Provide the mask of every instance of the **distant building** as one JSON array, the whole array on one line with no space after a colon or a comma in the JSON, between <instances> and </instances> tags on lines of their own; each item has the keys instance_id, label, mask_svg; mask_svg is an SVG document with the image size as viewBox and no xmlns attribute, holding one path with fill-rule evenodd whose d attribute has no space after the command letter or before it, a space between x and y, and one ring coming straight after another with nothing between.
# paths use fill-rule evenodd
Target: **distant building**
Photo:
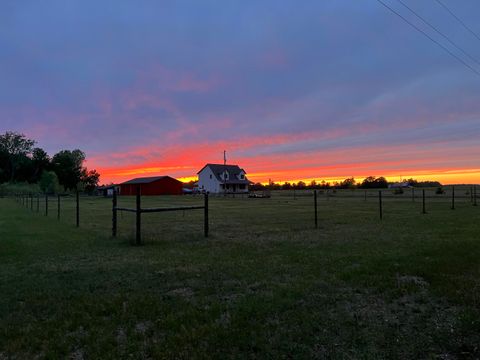
<instances>
[{"instance_id":1,"label":"distant building","mask_svg":"<svg viewBox=\"0 0 480 360\"><path fill-rule=\"evenodd\" d=\"M227 193L231 194L236 193L248 193L248 186L250 182L246 176L246 172L237 165L207 164L198 172L198 191L202 192L217 193Z\"/></svg>"},{"instance_id":2,"label":"distant building","mask_svg":"<svg viewBox=\"0 0 480 360\"><path fill-rule=\"evenodd\" d=\"M153 177L146 177L136 178L125 182L120 184L120 195L135 195L138 187L140 187L141 195L181 195L183 192L183 183L180 181L169 176L157 176Z\"/></svg>"},{"instance_id":3,"label":"distant building","mask_svg":"<svg viewBox=\"0 0 480 360\"><path fill-rule=\"evenodd\" d=\"M399 188L407 188L411 187L410 183L407 181L403 182L401 182L393 183L388 185L388 188L398 189Z\"/></svg>"},{"instance_id":4,"label":"distant building","mask_svg":"<svg viewBox=\"0 0 480 360\"><path fill-rule=\"evenodd\" d=\"M120 191L120 187L121 186L112 184L113 185L109 185L99 186L95 189L97 195L100 195L105 197L109 197L113 196L113 191L115 190L119 195Z\"/></svg>"}]
</instances>

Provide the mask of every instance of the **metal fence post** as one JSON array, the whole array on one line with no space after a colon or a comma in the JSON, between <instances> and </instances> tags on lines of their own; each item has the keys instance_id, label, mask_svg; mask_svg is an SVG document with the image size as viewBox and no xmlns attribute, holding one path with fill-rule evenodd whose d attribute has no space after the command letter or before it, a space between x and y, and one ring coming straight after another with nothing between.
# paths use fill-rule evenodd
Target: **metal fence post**
<instances>
[{"instance_id":1,"label":"metal fence post","mask_svg":"<svg viewBox=\"0 0 480 360\"><path fill-rule=\"evenodd\" d=\"M422 213L425 214L426 214L425 198L425 189L422 189Z\"/></svg>"},{"instance_id":2,"label":"metal fence post","mask_svg":"<svg viewBox=\"0 0 480 360\"><path fill-rule=\"evenodd\" d=\"M204 196L204 236L207 237L208 237L209 231L209 218L208 199L208 193L205 193Z\"/></svg>"},{"instance_id":3,"label":"metal fence post","mask_svg":"<svg viewBox=\"0 0 480 360\"><path fill-rule=\"evenodd\" d=\"M141 244L141 191L140 186L137 186L136 191L136 244L139 245Z\"/></svg>"},{"instance_id":4,"label":"metal fence post","mask_svg":"<svg viewBox=\"0 0 480 360\"><path fill-rule=\"evenodd\" d=\"M79 227L79 192L77 189L76 194L76 227Z\"/></svg>"},{"instance_id":5,"label":"metal fence post","mask_svg":"<svg viewBox=\"0 0 480 360\"><path fill-rule=\"evenodd\" d=\"M37 194L37 213L39 213L40 203L40 194Z\"/></svg>"},{"instance_id":6,"label":"metal fence post","mask_svg":"<svg viewBox=\"0 0 480 360\"><path fill-rule=\"evenodd\" d=\"M454 210L455 208L455 186L452 186L452 195L451 210Z\"/></svg>"},{"instance_id":7,"label":"metal fence post","mask_svg":"<svg viewBox=\"0 0 480 360\"><path fill-rule=\"evenodd\" d=\"M317 202L317 190L314 190L314 208L315 224L315 228L318 228L318 219Z\"/></svg>"},{"instance_id":8,"label":"metal fence post","mask_svg":"<svg viewBox=\"0 0 480 360\"><path fill-rule=\"evenodd\" d=\"M60 220L60 211L61 207L60 200L61 202L60 198L60 194L57 194L57 220Z\"/></svg>"},{"instance_id":9,"label":"metal fence post","mask_svg":"<svg viewBox=\"0 0 480 360\"><path fill-rule=\"evenodd\" d=\"M45 197L45 216L48 216L48 194L46 194Z\"/></svg>"},{"instance_id":10,"label":"metal fence post","mask_svg":"<svg viewBox=\"0 0 480 360\"><path fill-rule=\"evenodd\" d=\"M412 202L416 201L415 200L415 190L413 186L412 187Z\"/></svg>"},{"instance_id":11,"label":"metal fence post","mask_svg":"<svg viewBox=\"0 0 480 360\"><path fill-rule=\"evenodd\" d=\"M116 237L117 233L117 196L116 191L117 190L113 189L112 204L112 237Z\"/></svg>"},{"instance_id":12,"label":"metal fence post","mask_svg":"<svg viewBox=\"0 0 480 360\"><path fill-rule=\"evenodd\" d=\"M379 210L380 220L384 219L383 218L383 214L382 201L382 192L380 189L379 194Z\"/></svg>"},{"instance_id":13,"label":"metal fence post","mask_svg":"<svg viewBox=\"0 0 480 360\"><path fill-rule=\"evenodd\" d=\"M474 201L473 205L476 206L477 206L477 198L476 189L476 185L474 185L473 190L474 188L473 194L474 192L473 198L474 196Z\"/></svg>"}]
</instances>

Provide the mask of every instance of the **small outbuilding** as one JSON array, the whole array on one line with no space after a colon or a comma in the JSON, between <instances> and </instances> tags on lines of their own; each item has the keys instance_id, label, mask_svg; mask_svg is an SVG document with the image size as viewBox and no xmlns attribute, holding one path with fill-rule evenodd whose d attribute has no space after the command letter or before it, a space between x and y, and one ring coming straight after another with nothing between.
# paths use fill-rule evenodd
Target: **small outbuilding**
<instances>
[{"instance_id":1,"label":"small outbuilding","mask_svg":"<svg viewBox=\"0 0 480 360\"><path fill-rule=\"evenodd\" d=\"M125 182L120 184L120 195L135 195L138 187L140 187L141 195L179 195L183 194L183 183L176 179L169 176L157 176L153 177L146 177L136 178Z\"/></svg>"},{"instance_id":2,"label":"small outbuilding","mask_svg":"<svg viewBox=\"0 0 480 360\"><path fill-rule=\"evenodd\" d=\"M110 197L113 196L113 192L116 191L118 195L120 192L120 186L118 185L110 184L112 185L108 185L98 186L95 190L96 194L102 196L106 197Z\"/></svg>"}]
</instances>

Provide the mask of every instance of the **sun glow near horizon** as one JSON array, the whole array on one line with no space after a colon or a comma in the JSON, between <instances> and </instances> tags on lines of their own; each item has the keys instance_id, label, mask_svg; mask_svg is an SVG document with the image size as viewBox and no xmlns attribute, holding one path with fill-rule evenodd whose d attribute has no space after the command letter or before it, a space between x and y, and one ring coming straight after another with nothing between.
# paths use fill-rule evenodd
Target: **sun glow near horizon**
<instances>
[{"instance_id":1,"label":"sun glow near horizon","mask_svg":"<svg viewBox=\"0 0 480 360\"><path fill-rule=\"evenodd\" d=\"M411 178L421 181L438 181L444 185L457 184L469 184L480 183L480 169L440 169L420 171L405 171L401 172L393 171L386 171L382 173L373 174L361 173L349 175L345 173L339 173L338 175L330 174L330 176L303 176L302 171L280 171L280 170L268 172L249 172L246 166L247 176L250 181L266 185L270 182L282 184L287 182L292 183L297 183L301 181L309 185L314 180L317 184L323 181L332 184L352 177L359 183L369 176L379 177L383 176L390 182L397 182ZM199 180L196 174L201 167L185 166L148 166L150 167L113 168L99 169L101 176L101 183L119 183L137 177L168 175L176 178L185 183Z\"/></svg>"}]
</instances>

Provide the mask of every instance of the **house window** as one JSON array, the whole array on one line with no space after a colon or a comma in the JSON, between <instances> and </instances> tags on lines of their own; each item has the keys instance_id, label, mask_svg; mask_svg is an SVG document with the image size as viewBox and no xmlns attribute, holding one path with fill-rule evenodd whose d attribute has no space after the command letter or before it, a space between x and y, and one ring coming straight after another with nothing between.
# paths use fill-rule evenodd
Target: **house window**
<instances>
[{"instance_id":1,"label":"house window","mask_svg":"<svg viewBox=\"0 0 480 360\"><path fill-rule=\"evenodd\" d=\"M239 189L244 190L245 188L245 184L240 184L239 187Z\"/></svg>"},{"instance_id":2,"label":"house window","mask_svg":"<svg viewBox=\"0 0 480 360\"><path fill-rule=\"evenodd\" d=\"M240 179L244 179L244 175L242 174L240 174Z\"/></svg>"},{"instance_id":3,"label":"house window","mask_svg":"<svg viewBox=\"0 0 480 360\"><path fill-rule=\"evenodd\" d=\"M212 179L212 175L210 173L210 179Z\"/></svg>"}]
</instances>

